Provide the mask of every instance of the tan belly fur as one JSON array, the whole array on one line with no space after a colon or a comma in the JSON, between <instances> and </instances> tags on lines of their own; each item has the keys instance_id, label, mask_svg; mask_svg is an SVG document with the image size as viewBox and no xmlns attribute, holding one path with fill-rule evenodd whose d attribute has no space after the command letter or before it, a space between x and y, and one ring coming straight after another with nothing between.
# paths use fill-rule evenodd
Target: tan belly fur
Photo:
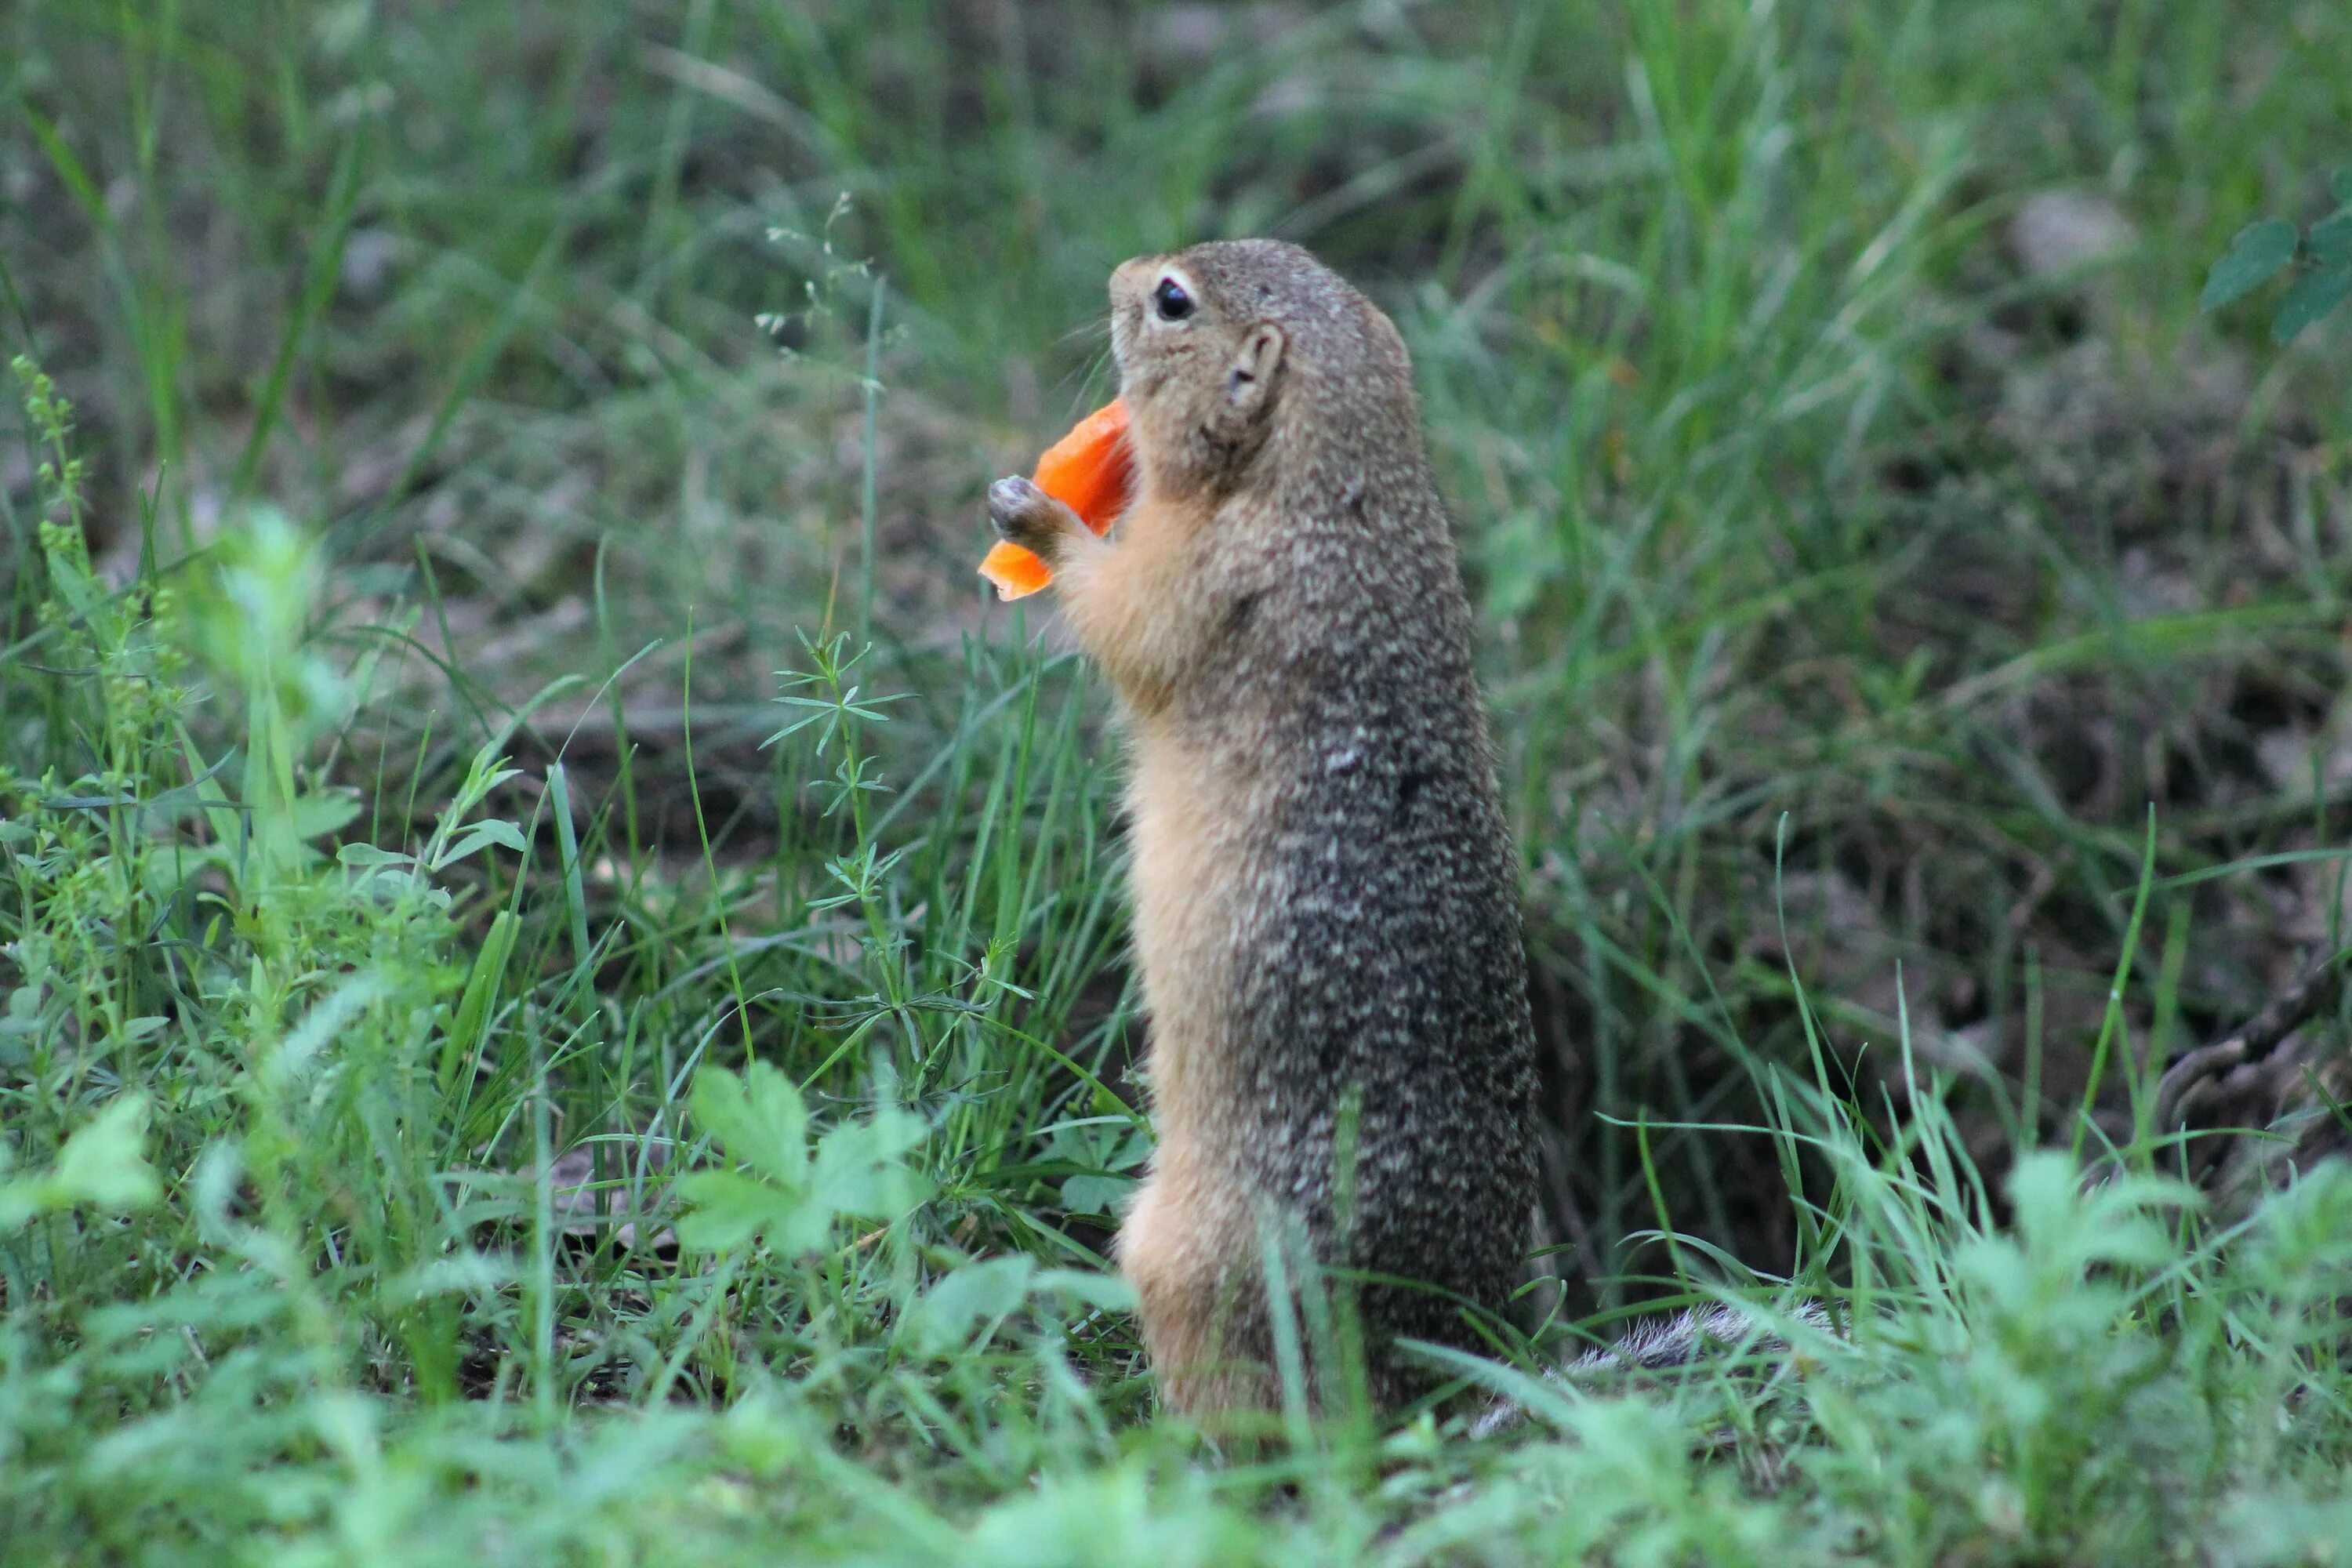
<instances>
[{"instance_id":1,"label":"tan belly fur","mask_svg":"<svg viewBox=\"0 0 2352 1568\"><path fill-rule=\"evenodd\" d=\"M1139 1292L1148 1351L1172 1404L1195 1411L1247 1400L1230 1375L1217 1372L1219 1328L1253 1247L1255 1223L1244 1187L1237 1142L1247 1130L1230 1079L1230 1051L1216 1048L1233 993L1229 967L1241 889L1233 879L1252 863L1250 819L1229 758L1218 766L1146 723L1139 730L1130 796L1135 945L1151 1022L1148 1069L1160 1143L1152 1168L1123 1223L1117 1247L1120 1266Z\"/></svg>"}]
</instances>

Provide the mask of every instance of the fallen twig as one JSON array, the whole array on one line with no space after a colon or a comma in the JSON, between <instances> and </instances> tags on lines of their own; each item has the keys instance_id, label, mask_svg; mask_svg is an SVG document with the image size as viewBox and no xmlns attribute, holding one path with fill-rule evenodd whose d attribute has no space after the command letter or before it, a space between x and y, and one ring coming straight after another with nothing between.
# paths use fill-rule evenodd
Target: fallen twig
<instances>
[{"instance_id":1,"label":"fallen twig","mask_svg":"<svg viewBox=\"0 0 2352 1568\"><path fill-rule=\"evenodd\" d=\"M2335 1000L2341 984L2348 948L2313 965L2233 1035L2187 1053L2165 1071L2158 1089L2154 1123L2158 1130L2173 1131L2215 1101L2226 1077L2249 1063L2263 1060L2295 1029Z\"/></svg>"}]
</instances>

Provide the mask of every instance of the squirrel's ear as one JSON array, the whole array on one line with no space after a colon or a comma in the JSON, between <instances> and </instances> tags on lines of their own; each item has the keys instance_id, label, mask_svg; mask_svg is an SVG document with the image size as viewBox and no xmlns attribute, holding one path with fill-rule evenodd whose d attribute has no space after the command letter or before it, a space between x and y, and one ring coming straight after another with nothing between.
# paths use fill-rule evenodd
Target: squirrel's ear
<instances>
[{"instance_id":1,"label":"squirrel's ear","mask_svg":"<svg viewBox=\"0 0 2352 1568\"><path fill-rule=\"evenodd\" d=\"M1248 412L1263 405L1286 343L1281 329L1269 321L1255 326L1244 339L1229 369L1226 394L1228 405L1236 411Z\"/></svg>"}]
</instances>

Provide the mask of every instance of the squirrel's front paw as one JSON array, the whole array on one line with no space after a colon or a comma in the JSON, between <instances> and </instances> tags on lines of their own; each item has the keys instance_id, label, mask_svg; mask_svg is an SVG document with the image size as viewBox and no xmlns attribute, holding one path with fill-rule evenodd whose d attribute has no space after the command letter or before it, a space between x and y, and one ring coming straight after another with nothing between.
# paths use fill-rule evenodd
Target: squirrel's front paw
<instances>
[{"instance_id":1,"label":"squirrel's front paw","mask_svg":"<svg viewBox=\"0 0 2352 1568\"><path fill-rule=\"evenodd\" d=\"M1084 537L1085 525L1068 506L1045 493L1030 479L1016 476L997 479L987 494L990 519L999 537L1032 551L1050 567L1057 564L1066 543L1076 536Z\"/></svg>"}]
</instances>

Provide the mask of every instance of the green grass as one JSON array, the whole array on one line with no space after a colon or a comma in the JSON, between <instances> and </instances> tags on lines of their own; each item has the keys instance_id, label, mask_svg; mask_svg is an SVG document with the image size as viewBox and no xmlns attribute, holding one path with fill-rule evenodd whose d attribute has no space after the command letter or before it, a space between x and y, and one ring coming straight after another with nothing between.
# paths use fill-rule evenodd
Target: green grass
<instances>
[{"instance_id":1,"label":"green grass","mask_svg":"<svg viewBox=\"0 0 2352 1568\"><path fill-rule=\"evenodd\" d=\"M2200 319L2205 268L2253 216L2317 217L2352 147L2352 12L2306 4L1365 5L1326 8L697 1L677 7L26 2L0 14L0 340L57 380L11 387L0 495L0 1557L13 1560L2287 1563L2342 1561L2352 1466L2352 1182L2333 1163L2262 1202L2191 1193L2144 1110L2164 1059L2242 1019L2314 952L2343 947L2352 486L2343 321L2273 348L2268 295ZM1128 254L1249 231L1308 242L1380 298L1407 333L1473 588L1526 878L1546 1085L1550 1287L1472 1382L1525 1396L1531 1429L1475 1441L1459 1410L1287 1419L1220 1448L1156 1410L1107 1244L1145 1153L1108 702L1037 615L982 599L980 492L1103 393L1102 279ZM1821 1295L1853 1329L1639 1387L1563 1393L1527 1374L1643 1305L1730 1293L1772 1318Z\"/></svg>"}]
</instances>

